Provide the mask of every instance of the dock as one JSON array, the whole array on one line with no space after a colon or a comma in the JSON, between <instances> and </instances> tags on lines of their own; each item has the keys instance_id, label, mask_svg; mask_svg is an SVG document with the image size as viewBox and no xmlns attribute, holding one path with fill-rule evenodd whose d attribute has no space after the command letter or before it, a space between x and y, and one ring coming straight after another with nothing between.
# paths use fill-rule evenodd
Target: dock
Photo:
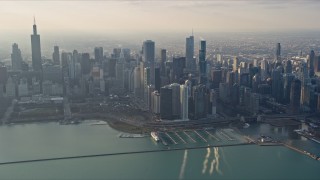
<instances>
[{"instance_id":1,"label":"dock","mask_svg":"<svg viewBox=\"0 0 320 180\"><path fill-rule=\"evenodd\" d=\"M316 160L319 160L320 162L320 157L318 157L315 155L306 151L304 151L300 149L297 148L285 143L283 143L281 144L288 148L300 153L308 156Z\"/></svg>"},{"instance_id":2,"label":"dock","mask_svg":"<svg viewBox=\"0 0 320 180\"><path fill-rule=\"evenodd\" d=\"M185 144L186 144L186 141L176 132L174 132L177 137Z\"/></svg>"},{"instance_id":3,"label":"dock","mask_svg":"<svg viewBox=\"0 0 320 180\"><path fill-rule=\"evenodd\" d=\"M197 134L203 141L207 142L207 140L195 130L194 129L195 134Z\"/></svg>"},{"instance_id":4,"label":"dock","mask_svg":"<svg viewBox=\"0 0 320 180\"><path fill-rule=\"evenodd\" d=\"M194 143L198 142L192 138L186 131L183 131L185 135L191 139Z\"/></svg>"},{"instance_id":5,"label":"dock","mask_svg":"<svg viewBox=\"0 0 320 180\"><path fill-rule=\"evenodd\" d=\"M175 144L179 144L166 132L165 131L165 135L169 137L171 141Z\"/></svg>"}]
</instances>

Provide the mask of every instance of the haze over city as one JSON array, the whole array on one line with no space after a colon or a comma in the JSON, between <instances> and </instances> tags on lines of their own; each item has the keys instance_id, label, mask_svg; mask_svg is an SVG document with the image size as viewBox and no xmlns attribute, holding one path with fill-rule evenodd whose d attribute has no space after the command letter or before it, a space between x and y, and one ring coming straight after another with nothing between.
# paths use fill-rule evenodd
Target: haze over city
<instances>
[{"instance_id":1,"label":"haze over city","mask_svg":"<svg viewBox=\"0 0 320 180\"><path fill-rule=\"evenodd\" d=\"M62 1L0 1L0 21L4 26L0 29L1 33L5 32L18 33L25 33L30 31L29 25L32 21L31 17L35 15L38 23L42 25L42 33L67 33L119 33L164 32L185 32L193 27L199 32L227 32L260 31L264 32L269 31L306 30L320 30L320 24L316 23L320 13L318 10L320 6L320 2L316 0L242 0L178 0L170 1L166 0L162 1L156 0L119 0L81 1L66 0Z\"/></svg>"}]
</instances>

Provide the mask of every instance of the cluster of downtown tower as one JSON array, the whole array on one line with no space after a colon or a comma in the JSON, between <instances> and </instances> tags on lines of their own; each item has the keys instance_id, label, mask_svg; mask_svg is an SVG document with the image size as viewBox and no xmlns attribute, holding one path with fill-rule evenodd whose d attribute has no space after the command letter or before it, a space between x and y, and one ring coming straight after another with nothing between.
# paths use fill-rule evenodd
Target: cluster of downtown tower
<instances>
[{"instance_id":1,"label":"cluster of downtown tower","mask_svg":"<svg viewBox=\"0 0 320 180\"><path fill-rule=\"evenodd\" d=\"M54 47L52 59L43 60L41 53L40 36L37 32L37 27L34 23L31 37L32 57L32 67L23 61L20 49L16 43L13 44L11 57L12 63L11 69L0 64L0 96L29 100L39 96L46 97L93 98L99 98L119 93L132 95L140 104L142 109L152 112L163 120L194 120L215 117L217 113L217 105L222 104L250 114L256 115L260 113L265 113L269 110L294 114L304 112L320 112L320 96L319 79L316 74L320 72L320 59L313 50L306 58L297 60L285 59L281 57L281 43L276 44L274 57L272 61L264 59L255 59L249 62L236 56L231 59L225 59L221 54L217 54L215 60L207 61L207 46L206 41L200 39L198 57L195 57L195 44L193 35L186 37L185 56L168 58L166 49L160 49L160 57L156 61L155 42L150 40L144 41L140 53L132 54L129 48L114 48L110 56L104 55L103 47L94 47L94 58L90 58L90 53L79 53L76 49L72 52L60 52L58 46Z\"/></svg>"}]
</instances>

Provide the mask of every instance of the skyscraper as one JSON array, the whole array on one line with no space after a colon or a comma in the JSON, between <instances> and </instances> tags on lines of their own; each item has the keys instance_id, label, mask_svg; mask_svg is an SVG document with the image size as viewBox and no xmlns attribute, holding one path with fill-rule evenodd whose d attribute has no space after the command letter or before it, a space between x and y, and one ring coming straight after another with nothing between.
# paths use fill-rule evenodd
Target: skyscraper
<instances>
[{"instance_id":1,"label":"skyscraper","mask_svg":"<svg viewBox=\"0 0 320 180\"><path fill-rule=\"evenodd\" d=\"M310 55L309 53L308 66L309 75L311 78L314 74L314 70L315 58L315 54L314 50L311 50Z\"/></svg>"},{"instance_id":2,"label":"skyscraper","mask_svg":"<svg viewBox=\"0 0 320 180\"><path fill-rule=\"evenodd\" d=\"M94 57L97 62L100 63L103 61L103 48L101 47L95 47L94 50Z\"/></svg>"},{"instance_id":3,"label":"skyscraper","mask_svg":"<svg viewBox=\"0 0 320 180\"><path fill-rule=\"evenodd\" d=\"M277 43L276 50L276 60L279 61L281 60L281 47L280 43Z\"/></svg>"},{"instance_id":4,"label":"skyscraper","mask_svg":"<svg viewBox=\"0 0 320 180\"><path fill-rule=\"evenodd\" d=\"M82 75L86 75L90 73L91 70L90 57L89 53L83 53L81 59L81 63L80 61L81 65L81 69Z\"/></svg>"},{"instance_id":5,"label":"skyscraper","mask_svg":"<svg viewBox=\"0 0 320 180\"><path fill-rule=\"evenodd\" d=\"M22 67L22 58L20 49L18 48L18 44L14 43L12 46L12 52L11 56L12 64L12 70L15 71L21 71Z\"/></svg>"},{"instance_id":6,"label":"skyscraper","mask_svg":"<svg viewBox=\"0 0 320 180\"><path fill-rule=\"evenodd\" d=\"M287 60L285 63L285 67L284 70L285 68L285 73L288 73L286 74L290 73L289 74L292 73L292 65L291 60Z\"/></svg>"},{"instance_id":7,"label":"skyscraper","mask_svg":"<svg viewBox=\"0 0 320 180\"><path fill-rule=\"evenodd\" d=\"M191 36L186 38L186 64L187 70L196 70L196 68L194 58L194 37L193 35Z\"/></svg>"},{"instance_id":8,"label":"skyscraper","mask_svg":"<svg viewBox=\"0 0 320 180\"><path fill-rule=\"evenodd\" d=\"M236 72L238 68L239 61L237 57L235 56L233 60L233 71Z\"/></svg>"},{"instance_id":9,"label":"skyscraper","mask_svg":"<svg viewBox=\"0 0 320 180\"><path fill-rule=\"evenodd\" d=\"M272 73L272 95L276 100L277 102L281 102L283 97L283 87L281 70L280 65L278 68L273 70Z\"/></svg>"},{"instance_id":10,"label":"skyscraper","mask_svg":"<svg viewBox=\"0 0 320 180\"><path fill-rule=\"evenodd\" d=\"M285 74L283 77L284 81L284 85L283 98L283 103L284 103L288 104L290 101L291 86L292 82L294 79L294 75L292 74Z\"/></svg>"},{"instance_id":11,"label":"skyscraper","mask_svg":"<svg viewBox=\"0 0 320 180\"><path fill-rule=\"evenodd\" d=\"M295 79L292 83L291 85L290 102L291 110L293 114L299 113L300 105L301 89L301 81L299 79Z\"/></svg>"},{"instance_id":12,"label":"skyscraper","mask_svg":"<svg viewBox=\"0 0 320 180\"><path fill-rule=\"evenodd\" d=\"M58 46L54 46L54 51L52 56L54 64L56 65L60 65L60 58L59 47Z\"/></svg>"},{"instance_id":13,"label":"skyscraper","mask_svg":"<svg viewBox=\"0 0 320 180\"><path fill-rule=\"evenodd\" d=\"M173 118L173 113L172 90L169 85L162 87L160 91L160 115L161 119L165 119L172 120Z\"/></svg>"},{"instance_id":14,"label":"skyscraper","mask_svg":"<svg viewBox=\"0 0 320 180\"><path fill-rule=\"evenodd\" d=\"M268 61L264 59L261 61L261 80L263 81L267 78L268 74Z\"/></svg>"},{"instance_id":15,"label":"skyscraper","mask_svg":"<svg viewBox=\"0 0 320 180\"><path fill-rule=\"evenodd\" d=\"M143 59L142 59L145 66L146 67L150 67L150 83L153 84L154 84L155 78L154 68L155 54L155 42L150 40L147 40L143 42Z\"/></svg>"},{"instance_id":16,"label":"skyscraper","mask_svg":"<svg viewBox=\"0 0 320 180\"><path fill-rule=\"evenodd\" d=\"M181 115L181 109L180 92L180 85L176 83L174 83L170 85L170 87L172 90L172 114L174 119L179 119Z\"/></svg>"},{"instance_id":17,"label":"skyscraper","mask_svg":"<svg viewBox=\"0 0 320 180\"><path fill-rule=\"evenodd\" d=\"M183 77L183 73L186 66L186 58L184 57L173 57L173 61L171 62L173 62L172 73L171 82L173 82L178 83L180 79L181 78Z\"/></svg>"},{"instance_id":18,"label":"skyscraper","mask_svg":"<svg viewBox=\"0 0 320 180\"><path fill-rule=\"evenodd\" d=\"M166 51L167 53L166 49L161 49L161 53L160 51L161 55L161 60L160 65L161 63L160 67L161 71L161 76L164 76L165 74L165 63L167 58L166 55Z\"/></svg>"},{"instance_id":19,"label":"skyscraper","mask_svg":"<svg viewBox=\"0 0 320 180\"><path fill-rule=\"evenodd\" d=\"M5 84L6 84L8 76L7 68L4 66L3 67L0 63L0 84L4 85Z\"/></svg>"},{"instance_id":20,"label":"skyscraper","mask_svg":"<svg viewBox=\"0 0 320 180\"><path fill-rule=\"evenodd\" d=\"M200 42L199 57L199 71L200 79L199 83L205 85L207 81L206 64L206 42L205 40L201 40Z\"/></svg>"},{"instance_id":21,"label":"skyscraper","mask_svg":"<svg viewBox=\"0 0 320 180\"><path fill-rule=\"evenodd\" d=\"M32 58L32 63L33 71L40 72L42 71L42 64L41 53L40 36L41 35L37 34L37 28L35 20L34 21L33 30L33 34L31 36L31 40Z\"/></svg>"}]
</instances>

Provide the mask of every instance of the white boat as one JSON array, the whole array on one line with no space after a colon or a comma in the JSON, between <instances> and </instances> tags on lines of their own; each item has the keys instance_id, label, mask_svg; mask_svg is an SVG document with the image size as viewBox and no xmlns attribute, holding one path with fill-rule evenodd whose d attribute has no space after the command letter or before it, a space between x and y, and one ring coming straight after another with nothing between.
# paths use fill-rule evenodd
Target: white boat
<instances>
[{"instance_id":1,"label":"white boat","mask_svg":"<svg viewBox=\"0 0 320 180\"><path fill-rule=\"evenodd\" d=\"M151 137L157 142L161 141L160 140L158 134L158 133L153 131L152 133L151 131Z\"/></svg>"},{"instance_id":2,"label":"white boat","mask_svg":"<svg viewBox=\"0 0 320 180\"><path fill-rule=\"evenodd\" d=\"M249 123L245 123L243 127L243 128L247 128L251 126L250 125Z\"/></svg>"}]
</instances>

